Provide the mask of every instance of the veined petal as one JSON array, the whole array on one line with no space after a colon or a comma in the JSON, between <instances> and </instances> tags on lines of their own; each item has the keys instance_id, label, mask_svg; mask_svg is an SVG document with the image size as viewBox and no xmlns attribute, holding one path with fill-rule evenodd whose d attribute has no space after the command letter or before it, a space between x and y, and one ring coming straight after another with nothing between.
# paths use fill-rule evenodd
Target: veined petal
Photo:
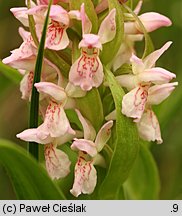
<instances>
[{"instance_id":1,"label":"veined petal","mask_svg":"<svg viewBox=\"0 0 182 216\"><path fill-rule=\"evenodd\" d=\"M58 102L60 102L64 103L67 98L67 96L64 89L61 87L53 83L49 82L38 82L40 83L36 83L33 85L37 88L38 92L46 94L50 96Z\"/></svg>"},{"instance_id":2,"label":"veined petal","mask_svg":"<svg viewBox=\"0 0 182 216\"><path fill-rule=\"evenodd\" d=\"M31 70L29 73L25 74L25 75L21 81L20 86L20 90L22 94L22 99L27 100L29 100L31 95L33 82L34 76L34 74Z\"/></svg>"},{"instance_id":3,"label":"veined petal","mask_svg":"<svg viewBox=\"0 0 182 216\"><path fill-rule=\"evenodd\" d=\"M162 84L167 83L173 79L174 78L176 78L176 75L175 74L168 71L162 68L156 67L154 68L148 69L143 72L139 74L137 78L138 78L140 82L151 82L155 84Z\"/></svg>"},{"instance_id":4,"label":"veined petal","mask_svg":"<svg viewBox=\"0 0 182 216\"><path fill-rule=\"evenodd\" d=\"M158 120L156 116L152 110L147 110L142 116L141 120L137 124L138 129L140 137L145 140L148 141L154 141L156 140L158 144L161 144L163 142L161 136L160 128Z\"/></svg>"},{"instance_id":5,"label":"veined petal","mask_svg":"<svg viewBox=\"0 0 182 216\"><path fill-rule=\"evenodd\" d=\"M110 138L111 134L111 129L113 125L113 121L108 121L110 122L105 123L99 131L96 137L95 144L98 152L100 152L103 148L104 146Z\"/></svg>"},{"instance_id":6,"label":"veined petal","mask_svg":"<svg viewBox=\"0 0 182 216\"><path fill-rule=\"evenodd\" d=\"M48 172L48 173L52 179L57 179L66 177L69 173L70 171L70 167L71 163L67 155L62 151L56 148L51 144L50 145L46 145L45 150L45 156L46 168Z\"/></svg>"},{"instance_id":7,"label":"veined petal","mask_svg":"<svg viewBox=\"0 0 182 216\"><path fill-rule=\"evenodd\" d=\"M116 15L116 10L115 8L111 10L108 15L102 22L100 26L100 28L98 34L100 36L100 40L102 44L106 43L113 40L116 34L116 23L115 19Z\"/></svg>"},{"instance_id":8,"label":"veined petal","mask_svg":"<svg viewBox=\"0 0 182 216\"><path fill-rule=\"evenodd\" d=\"M96 156L97 153L96 144L92 141L84 139L76 139L75 137L73 144L72 142L71 148L72 150L85 152L91 156L92 157Z\"/></svg>"},{"instance_id":9,"label":"veined petal","mask_svg":"<svg viewBox=\"0 0 182 216\"><path fill-rule=\"evenodd\" d=\"M157 105L164 101L173 91L178 84L179 83L175 82L173 83L169 83L161 85L157 85L153 86L150 88L149 89L148 103L152 105Z\"/></svg>"},{"instance_id":10,"label":"veined petal","mask_svg":"<svg viewBox=\"0 0 182 216\"><path fill-rule=\"evenodd\" d=\"M53 138L50 137L49 134L44 134L44 139L42 139L37 136L38 130L37 128L32 128L34 129L29 129L25 130L22 132L16 135L16 137L21 139L22 140L29 142L35 142L41 144L47 144L53 141Z\"/></svg>"},{"instance_id":11,"label":"veined petal","mask_svg":"<svg viewBox=\"0 0 182 216\"><path fill-rule=\"evenodd\" d=\"M141 117L144 111L148 96L148 87L141 87L141 86L134 89L128 93L123 97L122 106L122 113L128 117L134 118L136 122L137 121L140 120Z\"/></svg>"},{"instance_id":12,"label":"veined petal","mask_svg":"<svg viewBox=\"0 0 182 216\"><path fill-rule=\"evenodd\" d=\"M80 14L82 23L82 32L83 36L85 34L90 34L92 28L92 24L87 15L85 11L84 2L81 6L80 10Z\"/></svg>"},{"instance_id":13,"label":"veined petal","mask_svg":"<svg viewBox=\"0 0 182 216\"><path fill-rule=\"evenodd\" d=\"M80 86L84 91L88 91L92 89L94 87L99 87L103 81L104 74L103 73L103 67L101 62L99 58L94 56L81 55L81 56L72 66L70 70L69 77L69 81L72 83L76 86Z\"/></svg>"},{"instance_id":14,"label":"veined petal","mask_svg":"<svg viewBox=\"0 0 182 216\"><path fill-rule=\"evenodd\" d=\"M144 63L143 63L142 59L138 58L135 54L132 54L132 58L131 56L130 60L132 64L132 70L135 75L140 73L144 71L145 67Z\"/></svg>"},{"instance_id":15,"label":"veined petal","mask_svg":"<svg viewBox=\"0 0 182 216\"><path fill-rule=\"evenodd\" d=\"M66 32L66 29L60 25L59 24L58 22L51 22L53 23L48 26L48 28L46 42L46 47L53 50L62 50L66 48L69 44L69 40L68 36Z\"/></svg>"},{"instance_id":16,"label":"veined petal","mask_svg":"<svg viewBox=\"0 0 182 216\"><path fill-rule=\"evenodd\" d=\"M162 48L157 50L153 52L145 58L143 62L144 62L145 68L145 69L149 69L153 67L154 67L156 62L165 51L171 46L172 42L170 41L166 43Z\"/></svg>"},{"instance_id":17,"label":"veined petal","mask_svg":"<svg viewBox=\"0 0 182 216\"><path fill-rule=\"evenodd\" d=\"M93 141L95 139L96 135L95 129L93 127L90 122L83 117L79 110L75 110L81 123L83 127L84 135L84 139Z\"/></svg>"},{"instance_id":18,"label":"veined petal","mask_svg":"<svg viewBox=\"0 0 182 216\"><path fill-rule=\"evenodd\" d=\"M19 7L17 8L11 8L10 10L13 14L24 26L28 27L29 25L28 17L27 12L28 9L25 7Z\"/></svg>"},{"instance_id":19,"label":"veined petal","mask_svg":"<svg viewBox=\"0 0 182 216\"><path fill-rule=\"evenodd\" d=\"M75 197L78 197L81 193L86 194L90 194L93 192L96 185L97 177L96 171L92 163L92 161L86 161L84 157L80 156L78 159L78 160L75 167L75 177L73 187L70 191Z\"/></svg>"},{"instance_id":20,"label":"veined petal","mask_svg":"<svg viewBox=\"0 0 182 216\"><path fill-rule=\"evenodd\" d=\"M140 19L144 26L147 31L147 32L151 32L161 27L170 26L172 23L170 19L165 16L158 13L152 12L147 12L149 13L145 13L139 16ZM136 22L136 26L138 30L142 32L142 30L139 24L137 23L139 22Z\"/></svg>"},{"instance_id":21,"label":"veined petal","mask_svg":"<svg viewBox=\"0 0 182 216\"><path fill-rule=\"evenodd\" d=\"M138 83L137 84L136 76L132 74L128 74L124 75L116 76L116 80L118 81L121 86L127 88L129 90L131 90L135 88Z\"/></svg>"},{"instance_id":22,"label":"veined petal","mask_svg":"<svg viewBox=\"0 0 182 216\"><path fill-rule=\"evenodd\" d=\"M71 127L67 117L63 108L61 104L57 104L56 102L51 101L47 109L45 117L44 122L43 124L47 131L49 132L50 136L55 138L58 137L65 135L66 133L75 134L74 130Z\"/></svg>"}]
</instances>

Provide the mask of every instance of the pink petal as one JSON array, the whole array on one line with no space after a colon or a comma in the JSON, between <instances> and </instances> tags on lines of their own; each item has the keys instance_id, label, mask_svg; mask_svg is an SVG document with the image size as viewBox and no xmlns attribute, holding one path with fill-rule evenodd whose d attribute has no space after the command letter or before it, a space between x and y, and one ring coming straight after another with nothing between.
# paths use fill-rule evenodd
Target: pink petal
<instances>
[{"instance_id":1,"label":"pink petal","mask_svg":"<svg viewBox=\"0 0 182 216\"><path fill-rule=\"evenodd\" d=\"M116 34L116 23L115 19L116 15L116 10L115 8L111 10L108 15L102 22L100 26L100 28L98 34L100 37L101 43L103 44L113 40Z\"/></svg>"},{"instance_id":2,"label":"pink petal","mask_svg":"<svg viewBox=\"0 0 182 216\"><path fill-rule=\"evenodd\" d=\"M140 19L147 31L147 32L151 32L161 27L163 27L170 26L172 23L170 19L165 16L158 13L152 12L147 12L149 13L145 13L139 16ZM138 29L138 30L142 32L142 30L138 23L136 21L136 26Z\"/></svg>"},{"instance_id":3,"label":"pink petal","mask_svg":"<svg viewBox=\"0 0 182 216\"><path fill-rule=\"evenodd\" d=\"M22 94L22 99L27 100L29 100L31 96L33 81L34 77L34 73L32 71L28 73L23 77L23 79L21 81L20 86L20 90Z\"/></svg>"},{"instance_id":4,"label":"pink petal","mask_svg":"<svg viewBox=\"0 0 182 216\"><path fill-rule=\"evenodd\" d=\"M148 141L154 141L156 140L158 144L161 144L163 142L161 136L160 128L158 120L156 116L152 110L147 110L142 116L141 120L137 124L138 129L140 137L145 140Z\"/></svg>"},{"instance_id":5,"label":"pink petal","mask_svg":"<svg viewBox=\"0 0 182 216\"><path fill-rule=\"evenodd\" d=\"M95 129L93 127L90 122L83 117L79 110L75 110L81 123L83 127L84 135L84 139L93 141L95 139L96 135Z\"/></svg>"},{"instance_id":6,"label":"pink petal","mask_svg":"<svg viewBox=\"0 0 182 216\"><path fill-rule=\"evenodd\" d=\"M74 141L71 146L71 149L75 151L79 151L86 152L88 154L92 157L96 156L97 152L96 145L95 143L89 140L83 139L76 139L75 137Z\"/></svg>"},{"instance_id":7,"label":"pink petal","mask_svg":"<svg viewBox=\"0 0 182 216\"><path fill-rule=\"evenodd\" d=\"M173 79L174 78L176 78L176 75L175 74L168 71L162 68L156 67L157 68L153 68L145 70L144 72L139 74L138 77L139 81L142 82L151 82L155 84L162 84L167 83Z\"/></svg>"},{"instance_id":8,"label":"pink petal","mask_svg":"<svg viewBox=\"0 0 182 216\"><path fill-rule=\"evenodd\" d=\"M53 83L49 82L38 82L40 83L36 83L34 86L37 88L38 92L46 94L50 96L58 102L64 102L67 98L67 96L64 89L61 87Z\"/></svg>"},{"instance_id":9,"label":"pink petal","mask_svg":"<svg viewBox=\"0 0 182 216\"><path fill-rule=\"evenodd\" d=\"M149 69L153 67L154 67L156 62L165 51L171 46L172 42L170 41L166 43L162 48L157 50L153 52L144 59L144 61L145 69Z\"/></svg>"},{"instance_id":10,"label":"pink petal","mask_svg":"<svg viewBox=\"0 0 182 216\"><path fill-rule=\"evenodd\" d=\"M18 8L11 8L10 10L13 14L24 26L28 27L29 25L28 17L27 12L28 9L25 7L20 7Z\"/></svg>"},{"instance_id":11,"label":"pink petal","mask_svg":"<svg viewBox=\"0 0 182 216\"><path fill-rule=\"evenodd\" d=\"M50 145L46 145L45 149L45 153L46 168L48 172L48 173L52 179L58 179L66 177L69 173L70 171L70 167L71 163L67 155L62 151L56 148L51 144Z\"/></svg>"},{"instance_id":12,"label":"pink petal","mask_svg":"<svg viewBox=\"0 0 182 216\"><path fill-rule=\"evenodd\" d=\"M95 142L96 148L97 146L97 151L100 152L103 148L104 146L110 138L111 134L111 129L113 125L113 121L108 121L110 122L105 123L99 131L96 138Z\"/></svg>"},{"instance_id":13,"label":"pink petal","mask_svg":"<svg viewBox=\"0 0 182 216\"><path fill-rule=\"evenodd\" d=\"M140 0L134 10L134 12L137 16L140 12L143 4L143 0Z\"/></svg>"},{"instance_id":14,"label":"pink petal","mask_svg":"<svg viewBox=\"0 0 182 216\"><path fill-rule=\"evenodd\" d=\"M135 75L140 73L144 71L145 66L142 60L143 59L138 58L135 54L132 54L132 58L131 56L130 60L132 64L132 70Z\"/></svg>"},{"instance_id":15,"label":"pink petal","mask_svg":"<svg viewBox=\"0 0 182 216\"><path fill-rule=\"evenodd\" d=\"M64 27L68 27L69 25L69 18L68 13L65 9L58 5L52 5L51 7L50 14L51 15L49 15L51 19L60 23L61 24L66 26Z\"/></svg>"},{"instance_id":16,"label":"pink petal","mask_svg":"<svg viewBox=\"0 0 182 216\"><path fill-rule=\"evenodd\" d=\"M124 75L116 76L116 80L118 81L121 86L127 88L129 90L131 90L135 88L137 84L136 76L131 74L128 74Z\"/></svg>"},{"instance_id":17,"label":"pink petal","mask_svg":"<svg viewBox=\"0 0 182 216\"><path fill-rule=\"evenodd\" d=\"M164 101L173 91L178 84L179 83L175 82L173 83L169 83L161 85L157 85L153 86L150 88L149 89L148 103L150 104L154 104L157 105Z\"/></svg>"},{"instance_id":18,"label":"pink petal","mask_svg":"<svg viewBox=\"0 0 182 216\"><path fill-rule=\"evenodd\" d=\"M81 90L87 91L91 90L94 87L99 87L103 81L104 76L103 72L103 68L102 63L101 63L99 58L94 56L89 56L84 54L73 64L70 70L69 77L69 81L76 86L79 86L83 89Z\"/></svg>"},{"instance_id":19,"label":"pink petal","mask_svg":"<svg viewBox=\"0 0 182 216\"><path fill-rule=\"evenodd\" d=\"M98 35L90 34L85 34L84 33L83 38L79 44L79 48L83 48L87 47L91 49L91 48L95 48L102 49L102 45L100 41L100 37Z\"/></svg>"},{"instance_id":20,"label":"pink petal","mask_svg":"<svg viewBox=\"0 0 182 216\"><path fill-rule=\"evenodd\" d=\"M141 118L141 117L144 111L148 96L148 87L141 87L141 86L134 89L128 93L123 97L122 106L122 113L128 117L134 118L136 122L137 121Z\"/></svg>"},{"instance_id":21,"label":"pink petal","mask_svg":"<svg viewBox=\"0 0 182 216\"><path fill-rule=\"evenodd\" d=\"M38 133L38 129L29 129L25 130L22 132L16 135L16 137L21 139L22 140L29 142L35 142L41 144L46 144L52 142L53 140L48 134L44 134L44 139L38 137L37 134Z\"/></svg>"},{"instance_id":22,"label":"pink petal","mask_svg":"<svg viewBox=\"0 0 182 216\"><path fill-rule=\"evenodd\" d=\"M92 163L92 161L86 161L84 157L81 155L78 159L78 160L75 167L75 177L73 187L70 191L75 197L78 197L81 193L86 194L90 194L93 192L96 185L97 177L96 171Z\"/></svg>"},{"instance_id":23,"label":"pink petal","mask_svg":"<svg viewBox=\"0 0 182 216\"><path fill-rule=\"evenodd\" d=\"M44 125L45 129L50 135L52 137L59 137L65 135L66 133L75 134L74 130L71 127L67 117L63 108L61 104L57 104L56 102L51 101L47 109L43 125Z\"/></svg>"},{"instance_id":24,"label":"pink petal","mask_svg":"<svg viewBox=\"0 0 182 216\"><path fill-rule=\"evenodd\" d=\"M92 24L87 15L85 11L84 2L81 6L80 10L80 14L82 23L82 29L83 35L86 34L90 34L92 28Z\"/></svg>"}]
</instances>

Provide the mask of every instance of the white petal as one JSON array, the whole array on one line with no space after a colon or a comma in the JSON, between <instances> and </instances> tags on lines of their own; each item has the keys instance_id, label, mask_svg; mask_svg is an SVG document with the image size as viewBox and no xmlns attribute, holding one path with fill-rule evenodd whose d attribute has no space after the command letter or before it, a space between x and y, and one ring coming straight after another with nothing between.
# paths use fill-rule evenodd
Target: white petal
<instances>
[{"instance_id":1,"label":"white petal","mask_svg":"<svg viewBox=\"0 0 182 216\"><path fill-rule=\"evenodd\" d=\"M90 122L83 117L79 110L75 110L81 123L83 127L84 135L84 139L93 141L95 139L96 135L95 129L93 127Z\"/></svg>"},{"instance_id":2,"label":"white petal","mask_svg":"<svg viewBox=\"0 0 182 216\"><path fill-rule=\"evenodd\" d=\"M116 34L116 23L115 19L116 15L116 10L115 8L111 10L108 15L102 22L100 26L100 28L98 34L100 36L100 40L102 44L106 43L114 39L114 38Z\"/></svg>"},{"instance_id":3,"label":"white petal","mask_svg":"<svg viewBox=\"0 0 182 216\"><path fill-rule=\"evenodd\" d=\"M25 7L20 7L18 8L11 8L10 10L13 14L24 26L28 27L29 25L28 17L27 12L27 8Z\"/></svg>"},{"instance_id":4,"label":"white petal","mask_svg":"<svg viewBox=\"0 0 182 216\"><path fill-rule=\"evenodd\" d=\"M156 116L152 110L147 110L142 116L141 120L137 124L138 129L140 137L145 140L148 141L154 141L156 140L158 144L161 144L163 142L161 136L160 128L158 120Z\"/></svg>"},{"instance_id":5,"label":"white petal","mask_svg":"<svg viewBox=\"0 0 182 216\"><path fill-rule=\"evenodd\" d=\"M84 36L84 34L88 34L90 33L92 28L92 24L85 11L84 2L81 6L80 13L82 24L82 30Z\"/></svg>"},{"instance_id":6,"label":"white petal","mask_svg":"<svg viewBox=\"0 0 182 216\"><path fill-rule=\"evenodd\" d=\"M38 92L46 94L50 96L55 100L58 102L62 102L63 103L67 98L67 96L64 90L64 89L57 85L53 83L49 82L38 82L40 83L36 83L34 86L37 88Z\"/></svg>"},{"instance_id":7,"label":"white petal","mask_svg":"<svg viewBox=\"0 0 182 216\"><path fill-rule=\"evenodd\" d=\"M173 91L178 84L177 82L173 83L169 83L161 85L157 85L153 86L150 88L149 89L148 103L152 105L157 105L164 101Z\"/></svg>"},{"instance_id":8,"label":"white petal","mask_svg":"<svg viewBox=\"0 0 182 216\"><path fill-rule=\"evenodd\" d=\"M62 151L56 148L51 144L50 145L46 145L45 150L45 154L46 168L48 172L48 173L52 179L58 179L66 177L69 174L70 170L70 165L71 163L67 155Z\"/></svg>"},{"instance_id":9,"label":"white petal","mask_svg":"<svg viewBox=\"0 0 182 216\"><path fill-rule=\"evenodd\" d=\"M167 83L173 79L174 78L176 78L176 75L175 74L168 71L162 68L157 67L149 69L148 69L143 72L137 75L139 76L137 77L140 82L151 82L155 84L162 84Z\"/></svg>"},{"instance_id":10,"label":"white petal","mask_svg":"<svg viewBox=\"0 0 182 216\"><path fill-rule=\"evenodd\" d=\"M97 148L97 151L100 152L103 148L104 146L110 138L111 134L111 129L113 125L113 121L108 121L110 122L105 123L99 131L96 137L95 144Z\"/></svg>"},{"instance_id":11,"label":"white petal","mask_svg":"<svg viewBox=\"0 0 182 216\"><path fill-rule=\"evenodd\" d=\"M144 71L145 67L144 63L143 63L142 59L138 58L136 55L132 54L132 58L131 56L130 60L132 64L132 70L134 74L138 74Z\"/></svg>"},{"instance_id":12,"label":"white petal","mask_svg":"<svg viewBox=\"0 0 182 216\"><path fill-rule=\"evenodd\" d=\"M75 137L73 144L72 142L71 149L73 149L75 151L80 151L85 152L91 156L92 157L96 156L97 152L96 145L95 143L89 140L83 139L76 139Z\"/></svg>"},{"instance_id":13,"label":"white petal","mask_svg":"<svg viewBox=\"0 0 182 216\"><path fill-rule=\"evenodd\" d=\"M162 48L157 50L153 52L144 59L145 70L146 69L148 69L154 67L156 62L165 51L171 46L172 42L170 41L166 43Z\"/></svg>"},{"instance_id":14,"label":"white petal","mask_svg":"<svg viewBox=\"0 0 182 216\"><path fill-rule=\"evenodd\" d=\"M127 88L127 90L131 90L135 88L138 83L137 84L136 76L132 74L128 74L124 75L116 76L116 80L118 81L121 86Z\"/></svg>"},{"instance_id":15,"label":"white petal","mask_svg":"<svg viewBox=\"0 0 182 216\"><path fill-rule=\"evenodd\" d=\"M51 142L52 142L53 139L48 135L50 134L44 134L44 139L42 139L37 136L38 130L39 129L29 129L25 130L22 132L16 135L16 137L21 139L22 140L29 142L35 142L41 144L47 144Z\"/></svg>"}]
</instances>

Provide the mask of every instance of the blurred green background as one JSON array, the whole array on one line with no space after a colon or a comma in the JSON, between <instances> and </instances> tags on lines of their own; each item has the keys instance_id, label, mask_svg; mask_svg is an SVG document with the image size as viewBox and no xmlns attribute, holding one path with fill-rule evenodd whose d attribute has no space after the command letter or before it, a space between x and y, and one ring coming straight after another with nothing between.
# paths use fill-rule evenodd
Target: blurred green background
<instances>
[{"instance_id":1,"label":"blurred green background","mask_svg":"<svg viewBox=\"0 0 182 216\"><path fill-rule=\"evenodd\" d=\"M161 145L152 144L151 149L158 165L161 181L161 186L160 199L182 199L182 125L181 121L182 117L182 88L181 84L182 78L182 58L181 54L182 50L182 0L176 0L170 1L162 0L144 0L144 5L141 12L151 11L155 11L163 14L169 17L173 22L173 26L168 28L162 28L151 34L155 47L160 48L166 41L171 40L173 41L173 45L161 58L158 62L159 65L177 74L177 81L179 82L179 86L169 99L155 109L159 118L161 125L162 135L165 142ZM27 121L28 111L26 102L21 100L21 95L19 91L19 86L15 85L4 76L0 74L0 137L13 140L17 143L19 143L25 147L25 145L16 139L15 135L27 127ZM21 42L21 38L18 34L18 28L21 24L13 17L9 10L11 7L24 6L24 0L18 0L14 1L8 0L0 0L0 24L1 28L0 33L0 60L9 55L9 52L19 46ZM0 199L15 199L15 196L9 180L4 169L0 165Z\"/></svg>"}]
</instances>

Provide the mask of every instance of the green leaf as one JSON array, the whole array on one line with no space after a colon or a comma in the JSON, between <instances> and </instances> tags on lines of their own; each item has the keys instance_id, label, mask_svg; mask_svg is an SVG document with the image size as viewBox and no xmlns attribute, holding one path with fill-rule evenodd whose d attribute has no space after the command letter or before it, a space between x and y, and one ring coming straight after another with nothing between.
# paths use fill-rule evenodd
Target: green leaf
<instances>
[{"instance_id":1,"label":"green leaf","mask_svg":"<svg viewBox=\"0 0 182 216\"><path fill-rule=\"evenodd\" d=\"M113 155L111 159L107 174L100 189L100 199L118 199L118 195L122 185L128 177L131 170L133 166L138 153L139 146L139 142L138 133L135 124L131 120L122 115L121 111L122 99L124 95L124 91L117 82L112 72L105 68L106 79L109 85L112 94L114 99L116 111L116 130Z\"/></svg>"},{"instance_id":2,"label":"green leaf","mask_svg":"<svg viewBox=\"0 0 182 216\"><path fill-rule=\"evenodd\" d=\"M104 120L103 109L101 99L98 90L95 88L90 91L89 91L85 97L76 99L77 106L79 110L80 110L84 117L88 119L97 131L100 129Z\"/></svg>"},{"instance_id":3,"label":"green leaf","mask_svg":"<svg viewBox=\"0 0 182 216\"><path fill-rule=\"evenodd\" d=\"M91 0L72 0L68 1L70 2L70 9L73 10L80 10L80 7L83 2L85 6L85 10L87 15L92 23L92 33L95 33L95 35L98 31L98 18L96 13L95 10L93 3ZM74 22L74 23L76 26L77 29L77 22Z\"/></svg>"},{"instance_id":4,"label":"green leaf","mask_svg":"<svg viewBox=\"0 0 182 216\"><path fill-rule=\"evenodd\" d=\"M159 199L159 197L160 183L158 170L156 164L150 151L145 144L147 144L142 142L141 145L139 154L131 173L128 179L125 184L125 188L128 198L134 200L154 200Z\"/></svg>"},{"instance_id":5,"label":"green leaf","mask_svg":"<svg viewBox=\"0 0 182 216\"><path fill-rule=\"evenodd\" d=\"M39 93L35 87L34 84L40 82L41 78L42 67L44 55L44 49L46 37L47 29L49 18L50 9L52 2L52 0L50 0L46 17L42 33L41 40L39 45L36 63L34 73L34 77L32 89L31 103L30 108L30 115L29 126L30 128L34 128L38 127L39 109ZM34 142L30 142L29 145L29 151L34 157L38 159L38 144Z\"/></svg>"},{"instance_id":6,"label":"green leaf","mask_svg":"<svg viewBox=\"0 0 182 216\"><path fill-rule=\"evenodd\" d=\"M0 72L2 72L2 74L8 78L8 79L17 84L19 84L22 78L22 77L18 71L19 70L14 69L11 67L2 63L2 61L0 61Z\"/></svg>"},{"instance_id":7,"label":"green leaf","mask_svg":"<svg viewBox=\"0 0 182 216\"><path fill-rule=\"evenodd\" d=\"M18 199L25 200L52 200L57 199L55 200L65 199L63 194L47 175L46 171L29 155L27 155L26 151L21 148L15 144L9 141L0 139L0 163L4 166L7 171L12 183Z\"/></svg>"},{"instance_id":8,"label":"green leaf","mask_svg":"<svg viewBox=\"0 0 182 216\"><path fill-rule=\"evenodd\" d=\"M114 58L118 51L120 47L124 37L124 24L123 13L120 5L118 1L119 0L108 0L109 6L109 10L112 10L114 7L116 10L116 35L114 39L110 42L103 45L103 49L100 56L101 60L104 64L107 64Z\"/></svg>"},{"instance_id":9,"label":"green leaf","mask_svg":"<svg viewBox=\"0 0 182 216\"><path fill-rule=\"evenodd\" d=\"M153 43L149 35L140 19L138 17L127 5L123 4L124 8L130 13L131 13L140 26L143 32L145 39L145 46L144 53L142 58L144 59L147 56L152 52L154 51L154 48Z\"/></svg>"}]
</instances>

